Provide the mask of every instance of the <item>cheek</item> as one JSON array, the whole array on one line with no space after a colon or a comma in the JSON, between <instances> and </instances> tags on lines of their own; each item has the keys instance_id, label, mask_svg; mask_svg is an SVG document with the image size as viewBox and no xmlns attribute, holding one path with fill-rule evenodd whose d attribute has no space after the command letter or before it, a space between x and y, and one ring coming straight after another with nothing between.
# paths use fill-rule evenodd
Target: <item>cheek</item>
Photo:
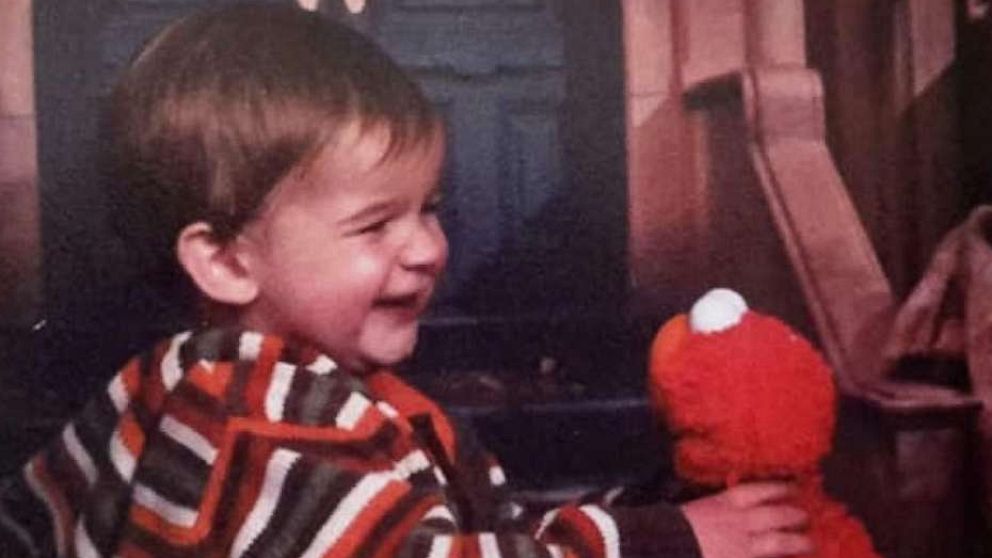
<instances>
[{"instance_id":1,"label":"cheek","mask_svg":"<svg viewBox=\"0 0 992 558\"><path fill-rule=\"evenodd\" d=\"M278 274L274 282L281 285L280 293L272 293L285 298L298 306L327 309L338 308L342 311L355 312L370 304L382 287L389 268L388 259L366 250L352 250L345 246L328 245L324 253L315 258L313 253L303 257L284 259L281 268L274 273Z\"/></svg>"},{"instance_id":2,"label":"cheek","mask_svg":"<svg viewBox=\"0 0 992 558\"><path fill-rule=\"evenodd\" d=\"M356 305L369 305L380 294L385 290L388 281L396 259L386 252L364 250L342 255L337 261L332 272L337 279L337 289L330 287L332 289L339 290Z\"/></svg>"},{"instance_id":3,"label":"cheek","mask_svg":"<svg viewBox=\"0 0 992 558\"><path fill-rule=\"evenodd\" d=\"M353 277L355 282L366 284L368 288L373 288L374 284L380 283L386 276L396 260L395 250L362 250L341 258L340 265L350 270L349 274Z\"/></svg>"}]
</instances>

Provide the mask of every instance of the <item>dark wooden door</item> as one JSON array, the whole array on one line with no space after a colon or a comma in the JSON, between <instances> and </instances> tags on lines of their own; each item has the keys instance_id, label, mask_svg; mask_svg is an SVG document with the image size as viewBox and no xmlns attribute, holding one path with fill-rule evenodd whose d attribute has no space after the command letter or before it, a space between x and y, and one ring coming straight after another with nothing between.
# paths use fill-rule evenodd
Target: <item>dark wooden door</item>
<instances>
[{"instance_id":1,"label":"dark wooden door","mask_svg":"<svg viewBox=\"0 0 992 558\"><path fill-rule=\"evenodd\" d=\"M370 3L365 28L419 80L446 117L450 129L445 226L451 238L451 262L437 310L438 317L509 317L616 305L618 270L622 277L624 185L621 172L622 159L614 158L611 168L576 157L623 153L619 130L619 80L603 76L602 87L618 96L612 106L577 105L574 81L591 63L568 58L567 10L600 11L604 8L588 2L562 6L543 0L392 0ZM599 121L597 128L607 141L580 137L573 120ZM611 181L590 187L590 182L604 179L596 174L613 174ZM611 61L619 67L615 41ZM569 171L587 162L581 173ZM607 47L598 56L611 56Z\"/></svg>"}]
</instances>

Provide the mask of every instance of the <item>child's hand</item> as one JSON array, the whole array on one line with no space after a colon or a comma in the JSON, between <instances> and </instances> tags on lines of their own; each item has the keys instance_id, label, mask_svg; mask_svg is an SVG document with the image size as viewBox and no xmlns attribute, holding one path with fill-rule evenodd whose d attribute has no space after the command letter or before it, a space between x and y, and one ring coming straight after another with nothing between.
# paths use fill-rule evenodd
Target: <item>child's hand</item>
<instances>
[{"instance_id":1,"label":"child's hand","mask_svg":"<svg viewBox=\"0 0 992 558\"><path fill-rule=\"evenodd\" d=\"M793 491L790 484L769 482L742 484L728 489L718 494L692 501L682 506L682 510L693 529L704 558L767 558L798 555L812 552L813 548L811 541L803 532L807 524L807 515L802 510L781 501Z\"/></svg>"}]
</instances>

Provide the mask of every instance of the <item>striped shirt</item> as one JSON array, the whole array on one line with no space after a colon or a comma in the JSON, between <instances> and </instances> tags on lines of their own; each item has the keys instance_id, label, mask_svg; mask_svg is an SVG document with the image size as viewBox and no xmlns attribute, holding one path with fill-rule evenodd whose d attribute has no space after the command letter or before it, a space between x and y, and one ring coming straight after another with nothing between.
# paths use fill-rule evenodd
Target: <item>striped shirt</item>
<instances>
[{"instance_id":1,"label":"striped shirt","mask_svg":"<svg viewBox=\"0 0 992 558\"><path fill-rule=\"evenodd\" d=\"M341 369L326 355L252 332L209 330L180 334L128 362L74 422L4 486L0 499L0 540L2 556L158 558L172 557L293 558L343 557L382 558L618 557L625 555L695 556L697 549L683 518L666 505L624 510L591 503L565 506L532 518L511 498L501 467L469 434L458 430L435 403L387 371L359 377ZM660 532L669 524L667 540L633 535L637 532Z\"/></svg>"}]
</instances>

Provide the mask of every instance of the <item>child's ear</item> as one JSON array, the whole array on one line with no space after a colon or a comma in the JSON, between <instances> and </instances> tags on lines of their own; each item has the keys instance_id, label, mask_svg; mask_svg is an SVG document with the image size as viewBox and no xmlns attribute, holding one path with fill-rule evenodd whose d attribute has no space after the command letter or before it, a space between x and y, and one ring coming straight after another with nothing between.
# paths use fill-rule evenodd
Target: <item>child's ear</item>
<instances>
[{"instance_id":1,"label":"child's ear","mask_svg":"<svg viewBox=\"0 0 992 558\"><path fill-rule=\"evenodd\" d=\"M177 255L180 263L201 292L214 301L226 304L240 306L253 302L259 293L258 283L245 265L244 254L239 252L239 242L225 242L217 239L212 227L205 222L199 221L184 227L178 237L176 247Z\"/></svg>"}]
</instances>

